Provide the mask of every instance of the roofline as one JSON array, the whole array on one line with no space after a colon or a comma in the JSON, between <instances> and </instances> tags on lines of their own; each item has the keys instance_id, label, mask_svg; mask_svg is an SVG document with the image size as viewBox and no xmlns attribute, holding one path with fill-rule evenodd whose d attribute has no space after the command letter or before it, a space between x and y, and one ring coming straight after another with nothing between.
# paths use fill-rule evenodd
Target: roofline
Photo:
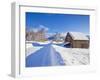
<instances>
[{"instance_id":1,"label":"roofline","mask_svg":"<svg viewBox=\"0 0 100 80\"><path fill-rule=\"evenodd\" d=\"M70 33L69 34L73 40L78 41L89 41L89 39L87 40L75 39L71 36L70 32L69 32L66 34Z\"/></svg>"}]
</instances>

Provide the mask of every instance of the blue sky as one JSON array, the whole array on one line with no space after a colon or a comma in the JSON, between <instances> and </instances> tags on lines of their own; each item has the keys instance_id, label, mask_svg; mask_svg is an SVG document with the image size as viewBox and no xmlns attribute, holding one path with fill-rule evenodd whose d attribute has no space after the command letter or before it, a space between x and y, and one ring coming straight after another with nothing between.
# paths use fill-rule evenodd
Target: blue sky
<instances>
[{"instance_id":1,"label":"blue sky","mask_svg":"<svg viewBox=\"0 0 100 80\"><path fill-rule=\"evenodd\" d=\"M75 32L82 32L88 34L89 34L89 15L81 15L77 14L79 15L71 14L59 14L45 13L40 13L26 12L26 28L27 30L34 29L38 29L39 27L43 27L47 29L48 31L48 33L52 33L59 32L59 33L64 32L70 32L68 31Z\"/></svg>"}]
</instances>

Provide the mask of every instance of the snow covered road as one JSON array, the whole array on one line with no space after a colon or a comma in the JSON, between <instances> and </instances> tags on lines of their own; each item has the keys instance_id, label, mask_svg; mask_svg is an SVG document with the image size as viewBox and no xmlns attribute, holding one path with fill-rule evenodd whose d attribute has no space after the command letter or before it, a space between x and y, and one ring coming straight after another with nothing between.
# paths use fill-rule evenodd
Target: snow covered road
<instances>
[{"instance_id":1,"label":"snow covered road","mask_svg":"<svg viewBox=\"0 0 100 80\"><path fill-rule=\"evenodd\" d=\"M38 47L31 44L26 44L28 45L26 49L27 54L26 57L26 67L32 67L47 66L52 66L67 65L84 65L89 64L89 49L73 48L66 48L52 44L53 43L49 43L43 46L38 46Z\"/></svg>"},{"instance_id":2,"label":"snow covered road","mask_svg":"<svg viewBox=\"0 0 100 80\"><path fill-rule=\"evenodd\" d=\"M65 64L62 58L58 52L56 52L56 51L52 46L52 44L48 44L46 45L42 48L39 50L38 50L34 53L33 53L26 57L26 67L33 67L46 66L52 66L65 65Z\"/></svg>"}]
</instances>

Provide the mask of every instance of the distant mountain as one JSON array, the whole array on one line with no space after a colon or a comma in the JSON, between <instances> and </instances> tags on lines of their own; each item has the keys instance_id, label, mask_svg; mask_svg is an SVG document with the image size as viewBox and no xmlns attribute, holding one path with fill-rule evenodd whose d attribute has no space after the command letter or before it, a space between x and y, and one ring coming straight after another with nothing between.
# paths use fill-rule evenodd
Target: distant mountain
<instances>
[{"instance_id":1,"label":"distant mountain","mask_svg":"<svg viewBox=\"0 0 100 80\"><path fill-rule=\"evenodd\" d=\"M55 36L52 36L48 37L48 40L54 40L55 38Z\"/></svg>"},{"instance_id":2,"label":"distant mountain","mask_svg":"<svg viewBox=\"0 0 100 80\"><path fill-rule=\"evenodd\" d=\"M49 35L47 39L50 40L56 40L61 41L59 40L64 40L67 34L68 33L54 33L51 35Z\"/></svg>"}]
</instances>

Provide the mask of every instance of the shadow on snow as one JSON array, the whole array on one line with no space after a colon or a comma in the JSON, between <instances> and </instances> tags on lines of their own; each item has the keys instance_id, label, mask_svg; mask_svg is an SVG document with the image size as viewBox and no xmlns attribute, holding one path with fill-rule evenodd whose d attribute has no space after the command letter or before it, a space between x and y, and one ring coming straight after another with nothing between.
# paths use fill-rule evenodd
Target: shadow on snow
<instances>
[{"instance_id":1,"label":"shadow on snow","mask_svg":"<svg viewBox=\"0 0 100 80\"><path fill-rule=\"evenodd\" d=\"M61 56L53 47L51 43L46 45L45 46L36 52L31 54L32 55L30 55L26 57L26 67L34 67L47 66L52 66L65 65L65 64Z\"/></svg>"}]
</instances>

